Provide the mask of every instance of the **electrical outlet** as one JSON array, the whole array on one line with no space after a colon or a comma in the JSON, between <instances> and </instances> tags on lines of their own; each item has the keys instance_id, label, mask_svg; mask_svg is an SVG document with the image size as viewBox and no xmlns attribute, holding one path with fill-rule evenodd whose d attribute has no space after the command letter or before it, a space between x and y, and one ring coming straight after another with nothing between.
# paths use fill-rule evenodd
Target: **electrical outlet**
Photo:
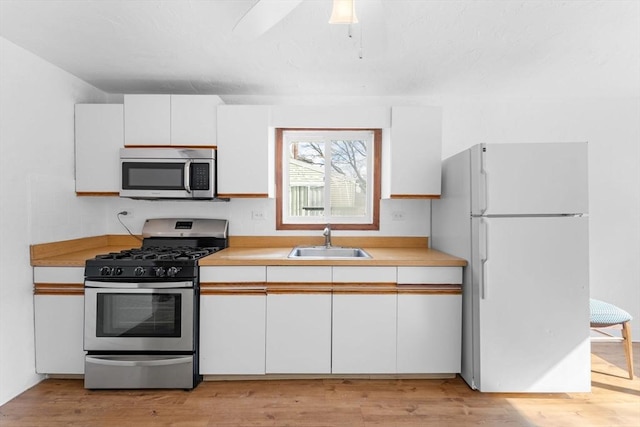
<instances>
[{"instance_id":1,"label":"electrical outlet","mask_svg":"<svg viewBox=\"0 0 640 427\"><path fill-rule=\"evenodd\" d=\"M392 214L392 220L395 221L404 221L405 219L405 212L401 211L393 211Z\"/></svg>"},{"instance_id":2,"label":"electrical outlet","mask_svg":"<svg viewBox=\"0 0 640 427\"><path fill-rule=\"evenodd\" d=\"M252 220L265 220L265 216L264 211L252 211Z\"/></svg>"}]
</instances>

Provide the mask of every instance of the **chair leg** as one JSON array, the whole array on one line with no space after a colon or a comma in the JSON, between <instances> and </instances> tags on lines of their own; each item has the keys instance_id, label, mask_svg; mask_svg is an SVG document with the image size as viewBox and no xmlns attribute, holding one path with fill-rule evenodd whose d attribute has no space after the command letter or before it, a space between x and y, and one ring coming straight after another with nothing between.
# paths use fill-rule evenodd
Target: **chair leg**
<instances>
[{"instance_id":1,"label":"chair leg","mask_svg":"<svg viewBox=\"0 0 640 427\"><path fill-rule=\"evenodd\" d=\"M631 333L630 322L624 322L622 325L622 336L624 340L623 342L627 365L630 380L634 378L633 366L632 343Z\"/></svg>"}]
</instances>

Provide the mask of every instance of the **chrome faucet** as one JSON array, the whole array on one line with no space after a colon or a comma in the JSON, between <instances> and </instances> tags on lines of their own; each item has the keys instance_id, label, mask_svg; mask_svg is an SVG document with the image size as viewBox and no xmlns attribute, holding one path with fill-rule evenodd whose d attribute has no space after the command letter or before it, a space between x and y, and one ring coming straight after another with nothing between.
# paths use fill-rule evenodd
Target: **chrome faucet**
<instances>
[{"instance_id":1,"label":"chrome faucet","mask_svg":"<svg viewBox=\"0 0 640 427\"><path fill-rule=\"evenodd\" d=\"M331 228L330 224L327 224L323 231L323 235L325 238L325 246L326 248L330 248L332 246L331 241Z\"/></svg>"}]
</instances>

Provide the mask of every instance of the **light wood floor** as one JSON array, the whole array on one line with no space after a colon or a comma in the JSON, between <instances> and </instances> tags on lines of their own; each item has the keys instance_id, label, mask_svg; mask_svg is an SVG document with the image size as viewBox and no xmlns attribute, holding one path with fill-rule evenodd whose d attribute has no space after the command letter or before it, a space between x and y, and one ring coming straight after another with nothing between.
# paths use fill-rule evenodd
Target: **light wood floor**
<instances>
[{"instance_id":1,"label":"light wood floor","mask_svg":"<svg viewBox=\"0 0 640 427\"><path fill-rule=\"evenodd\" d=\"M48 379L0 407L0 426L263 426L468 426L472 425L497 426L640 426L640 379L628 380L622 347L616 343L599 343L593 345L592 366L592 392L576 394L489 394L471 391L461 378L446 380L315 380L204 382L191 392L179 390L159 391L87 391L80 380ZM634 345L635 371L639 372L640 342Z\"/></svg>"}]
</instances>

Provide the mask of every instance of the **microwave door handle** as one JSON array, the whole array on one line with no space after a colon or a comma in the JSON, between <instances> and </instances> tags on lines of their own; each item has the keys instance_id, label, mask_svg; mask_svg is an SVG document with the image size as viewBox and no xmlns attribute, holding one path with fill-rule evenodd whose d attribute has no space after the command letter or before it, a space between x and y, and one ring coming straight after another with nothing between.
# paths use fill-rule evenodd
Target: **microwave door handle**
<instances>
[{"instance_id":1,"label":"microwave door handle","mask_svg":"<svg viewBox=\"0 0 640 427\"><path fill-rule=\"evenodd\" d=\"M187 160L185 164L184 173L184 189L188 192L186 193L191 193L190 183L190 179L191 173L190 175L192 161L191 160Z\"/></svg>"}]
</instances>

